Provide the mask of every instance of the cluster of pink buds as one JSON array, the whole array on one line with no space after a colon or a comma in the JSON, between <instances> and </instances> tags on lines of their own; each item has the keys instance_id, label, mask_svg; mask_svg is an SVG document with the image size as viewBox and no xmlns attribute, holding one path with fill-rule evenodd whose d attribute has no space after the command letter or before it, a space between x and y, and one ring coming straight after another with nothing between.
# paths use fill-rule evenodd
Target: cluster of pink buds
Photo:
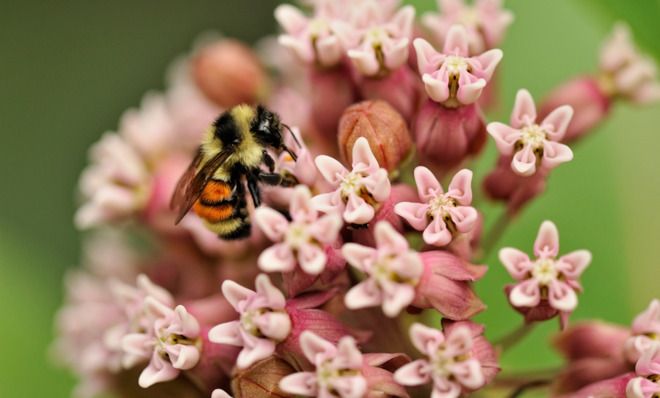
<instances>
[{"instance_id":1,"label":"cluster of pink buds","mask_svg":"<svg viewBox=\"0 0 660 398\"><path fill-rule=\"evenodd\" d=\"M90 151L90 164L80 176L80 206L74 218L77 228L94 231L84 247L83 268L66 277L66 301L58 316L54 356L80 378L75 396L228 398L295 397L349 398L490 396L508 388L513 397L531 386L548 388L553 396L655 398L660 397L660 302L656 300L627 327L592 321L568 325L582 291L580 277L593 259L587 249L560 254L558 229L551 220L542 223L531 254L500 245L498 239L527 204L544 192L551 170L572 160L574 153L566 144L585 136L604 120L614 99L646 104L660 98L654 63L636 50L629 31L620 25L602 49L599 73L562 84L537 106L528 90L519 88L509 122L487 121L486 114L496 95L496 71L505 54L498 49L514 16L497 0L438 0L438 11L417 18L415 8L395 0L308 0L299 6L283 4L273 12L282 29L278 38L261 42L258 52L234 39L206 37L172 67L164 93L149 93L138 107L123 114L116 132L105 133ZM222 164L203 179L210 156L218 118L249 114L249 107L271 111L279 116L286 151L264 146L224 160L235 166L256 152L264 162L249 169L264 181L232 177L230 190ZM558 317L561 331L553 343L568 363L539 381L534 374L500 374L500 357L538 323ZM514 283L502 287L512 308L524 317L511 333L495 340L473 318L487 308L475 289L485 275L495 247ZM222 222L237 217L250 232L244 239L222 240L196 212L201 207ZM179 177L193 172L195 211L175 213ZM489 171L473 170L469 163L487 144L496 147L500 157ZM484 199L502 202L500 221L491 221ZM243 138L264 133L249 123L241 123ZM288 183L268 187L265 180L281 181ZM201 157L189 167L202 143Z\"/></svg>"}]
</instances>

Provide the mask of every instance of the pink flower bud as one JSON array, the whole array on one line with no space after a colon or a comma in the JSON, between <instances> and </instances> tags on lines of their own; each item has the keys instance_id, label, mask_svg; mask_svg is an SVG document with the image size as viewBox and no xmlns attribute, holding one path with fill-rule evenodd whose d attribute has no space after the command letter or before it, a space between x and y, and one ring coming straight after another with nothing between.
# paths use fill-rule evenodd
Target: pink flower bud
<instances>
[{"instance_id":1,"label":"pink flower bud","mask_svg":"<svg viewBox=\"0 0 660 398\"><path fill-rule=\"evenodd\" d=\"M450 253L443 251L427 251L419 254L422 260L424 270L420 280L415 290L415 297L411 305L420 308L435 308L446 318L454 320L462 320L467 319L484 310L485 306L472 289L471 283L481 278L486 273L486 267L473 265Z\"/></svg>"},{"instance_id":2,"label":"pink flower bud","mask_svg":"<svg viewBox=\"0 0 660 398\"><path fill-rule=\"evenodd\" d=\"M622 397L639 398L633 395L627 395L626 388L629 383L635 376L635 374L631 372L598 382L589 385L575 392L561 396L564 398L580 398L613 397Z\"/></svg>"},{"instance_id":3,"label":"pink flower bud","mask_svg":"<svg viewBox=\"0 0 660 398\"><path fill-rule=\"evenodd\" d=\"M279 386L280 381L286 376L295 372L295 369L287 362L275 356L272 356L255 363L247 369L240 370L232 377L231 386L234 398L259 398L282 397L288 396Z\"/></svg>"},{"instance_id":4,"label":"pink flower bud","mask_svg":"<svg viewBox=\"0 0 660 398\"><path fill-rule=\"evenodd\" d=\"M411 147L411 137L405 121L399 113L386 102L382 101L364 101L347 108L341 117L338 132L338 142L341 158L347 163L353 163L352 150L358 138L365 137L379 165L391 172L396 169L408 154Z\"/></svg>"},{"instance_id":5,"label":"pink flower bud","mask_svg":"<svg viewBox=\"0 0 660 398\"><path fill-rule=\"evenodd\" d=\"M311 109L312 120L322 138L326 141L334 144L336 141L337 130L340 118L347 107L354 103L356 96L356 89L345 66L339 66L331 69L325 69L321 70L316 68L309 68L309 77Z\"/></svg>"},{"instance_id":6,"label":"pink flower bud","mask_svg":"<svg viewBox=\"0 0 660 398\"><path fill-rule=\"evenodd\" d=\"M623 345L630 334L629 330L620 326L596 321L588 321L571 327L564 331L555 338L553 342L554 347L567 359L568 363L562 370L553 383L553 391L560 394L576 391L587 385L619 375L632 370L632 363L625 361Z\"/></svg>"},{"instance_id":7,"label":"pink flower bud","mask_svg":"<svg viewBox=\"0 0 660 398\"><path fill-rule=\"evenodd\" d=\"M574 115L571 122L568 126L562 142L572 142L581 138L592 131L601 122L609 115L611 104L611 99L608 95L602 88L596 79L589 76L585 76L570 80L557 87L545 98L540 107L540 117L544 118L552 111L562 105L570 105L574 111Z\"/></svg>"},{"instance_id":8,"label":"pink flower bud","mask_svg":"<svg viewBox=\"0 0 660 398\"><path fill-rule=\"evenodd\" d=\"M415 122L414 135L418 155L422 163L438 167L445 171L454 168L469 156L479 153L483 147L487 136L483 116L478 106L474 104L455 108L447 108L431 100L427 100L422 107Z\"/></svg>"},{"instance_id":9,"label":"pink flower bud","mask_svg":"<svg viewBox=\"0 0 660 398\"><path fill-rule=\"evenodd\" d=\"M408 66L404 65L383 77L363 77L358 80L359 89L362 97L372 100L382 100L386 101L396 109L407 120L411 120L418 107L422 94L421 87L418 77Z\"/></svg>"},{"instance_id":10,"label":"pink flower bud","mask_svg":"<svg viewBox=\"0 0 660 398\"><path fill-rule=\"evenodd\" d=\"M250 104L256 103L262 96L268 84L266 75L258 59L252 50L237 40L226 39L214 43L200 49L193 60L192 73L197 84L204 94L215 103L226 108L245 103Z\"/></svg>"}]
</instances>

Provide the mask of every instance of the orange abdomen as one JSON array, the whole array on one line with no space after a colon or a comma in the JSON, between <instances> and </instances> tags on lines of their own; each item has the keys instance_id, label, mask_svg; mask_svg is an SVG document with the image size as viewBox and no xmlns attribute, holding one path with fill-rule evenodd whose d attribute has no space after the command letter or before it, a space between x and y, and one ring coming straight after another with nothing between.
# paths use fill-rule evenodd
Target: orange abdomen
<instances>
[{"instance_id":1,"label":"orange abdomen","mask_svg":"<svg viewBox=\"0 0 660 398\"><path fill-rule=\"evenodd\" d=\"M233 190L231 186L223 181L215 180L211 180L205 187L199 199L193 204L193 210L196 214L210 223L217 223L228 219L233 216L235 207L232 199Z\"/></svg>"}]
</instances>

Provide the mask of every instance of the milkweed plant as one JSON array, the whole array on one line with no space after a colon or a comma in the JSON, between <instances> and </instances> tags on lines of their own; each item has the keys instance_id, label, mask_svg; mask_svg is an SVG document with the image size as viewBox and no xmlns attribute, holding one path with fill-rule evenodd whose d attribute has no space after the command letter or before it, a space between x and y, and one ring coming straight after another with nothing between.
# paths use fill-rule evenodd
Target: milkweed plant
<instances>
[{"instance_id":1,"label":"milkweed plant","mask_svg":"<svg viewBox=\"0 0 660 398\"><path fill-rule=\"evenodd\" d=\"M615 102L646 104L660 100L660 87L654 62L636 49L628 27L618 24L600 48L598 70L562 83L543 99L520 87L509 120L488 121L485 116L496 101L502 51L498 49L515 17L497 0L438 0L438 11L422 15L396 0L308 0L298 5L283 4L273 12L281 31L252 48L234 39L207 36L170 68L166 91L146 94L139 107L123 113L116 131L106 133L89 150L89 164L81 176L75 226L84 231L83 267L66 275L66 300L56 319L55 357L78 376L74 396L163 397L434 397L488 396L490 390L508 388L512 397L539 385L555 397L660 397L660 301L655 300L626 327L595 321L569 323L583 289L580 279L593 260L589 250L562 251L558 226L550 220L542 222L526 248L498 247L498 239L505 227L514 228L517 216L545 191L554 168L571 168L572 147L607 119ZM253 232L246 240L222 241L192 212L177 227L169 204L175 185L193 157L205 130L222 112L240 104L261 105L278 114L296 137L285 136L296 155L273 153L275 171L296 180L296 187L263 187L263 204L249 209ZM552 345L565 359L565 365L540 380L531 374L501 379L499 357L535 325L556 318L560 327ZM499 248L499 260L488 266L505 268L512 282L502 288L512 309L520 313L522 326L499 339L486 339L483 326L471 319L487 308L473 288L489 269L482 261ZM495 146L500 156L487 173L478 176L468 167L487 145ZM487 231L479 205L485 200L501 203L504 215Z\"/></svg>"}]
</instances>

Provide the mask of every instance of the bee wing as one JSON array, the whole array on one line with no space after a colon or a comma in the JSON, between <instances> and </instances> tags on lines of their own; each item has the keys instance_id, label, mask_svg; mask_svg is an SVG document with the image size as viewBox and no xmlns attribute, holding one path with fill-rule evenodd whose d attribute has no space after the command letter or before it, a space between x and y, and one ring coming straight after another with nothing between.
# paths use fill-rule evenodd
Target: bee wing
<instances>
[{"instance_id":1,"label":"bee wing","mask_svg":"<svg viewBox=\"0 0 660 398\"><path fill-rule=\"evenodd\" d=\"M229 148L220 152L202 166L198 173L197 169L203 158L203 154L200 147L195 157L188 168L179 180L176 187L170 203L170 208L177 213L175 224L179 223L200 196L204 188L211 178L216 170L225 162L232 152Z\"/></svg>"}]
</instances>

